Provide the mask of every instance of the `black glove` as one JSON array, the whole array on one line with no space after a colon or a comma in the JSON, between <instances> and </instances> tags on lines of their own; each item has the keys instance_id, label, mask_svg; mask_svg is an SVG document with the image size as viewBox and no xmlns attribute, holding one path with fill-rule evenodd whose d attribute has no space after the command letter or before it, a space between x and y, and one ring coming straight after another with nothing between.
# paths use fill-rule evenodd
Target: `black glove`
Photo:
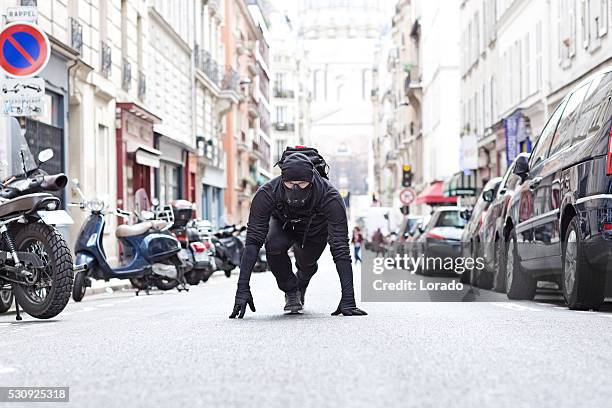
<instances>
[{"instance_id":1,"label":"black glove","mask_svg":"<svg viewBox=\"0 0 612 408\"><path fill-rule=\"evenodd\" d=\"M344 316L363 316L368 314L357 307L354 299L341 299L341 300L336 311L332 312L331 315L336 316L341 314Z\"/></svg>"},{"instance_id":2,"label":"black glove","mask_svg":"<svg viewBox=\"0 0 612 408\"><path fill-rule=\"evenodd\" d=\"M235 300L233 311L229 318L233 318L237 317L241 319L244 317L247 307L247 303L253 313L256 311L254 304L253 298L249 287L245 288L238 288L236 293Z\"/></svg>"}]
</instances>

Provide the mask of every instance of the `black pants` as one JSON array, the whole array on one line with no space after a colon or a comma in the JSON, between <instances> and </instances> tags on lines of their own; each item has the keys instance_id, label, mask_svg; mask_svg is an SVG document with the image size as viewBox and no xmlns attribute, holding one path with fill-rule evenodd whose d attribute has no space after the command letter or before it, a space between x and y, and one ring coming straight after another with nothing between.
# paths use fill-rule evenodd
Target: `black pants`
<instances>
[{"instance_id":1,"label":"black pants","mask_svg":"<svg viewBox=\"0 0 612 408\"><path fill-rule=\"evenodd\" d=\"M316 272L318 268L317 262L321 255L327 244L327 234L307 239L303 248L301 247L302 237L299 233L283 230L281 221L271 217L268 233L265 244L267 260L271 270L276 279L279 288L284 292L291 292L297 289L303 290L308 284L311 278ZM288 255L288 251L293 246L297 271L297 276L293 272L290 258Z\"/></svg>"}]
</instances>

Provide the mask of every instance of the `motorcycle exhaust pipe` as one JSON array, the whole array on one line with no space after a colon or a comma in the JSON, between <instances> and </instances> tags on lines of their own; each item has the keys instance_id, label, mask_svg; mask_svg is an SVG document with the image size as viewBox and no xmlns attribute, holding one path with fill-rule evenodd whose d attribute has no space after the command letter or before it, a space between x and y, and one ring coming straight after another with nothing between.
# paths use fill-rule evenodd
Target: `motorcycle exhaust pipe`
<instances>
[{"instance_id":1,"label":"motorcycle exhaust pipe","mask_svg":"<svg viewBox=\"0 0 612 408\"><path fill-rule=\"evenodd\" d=\"M67 176L63 172L55 175L44 176L41 184L41 188L47 191L57 191L61 190L65 188L68 182Z\"/></svg>"}]
</instances>

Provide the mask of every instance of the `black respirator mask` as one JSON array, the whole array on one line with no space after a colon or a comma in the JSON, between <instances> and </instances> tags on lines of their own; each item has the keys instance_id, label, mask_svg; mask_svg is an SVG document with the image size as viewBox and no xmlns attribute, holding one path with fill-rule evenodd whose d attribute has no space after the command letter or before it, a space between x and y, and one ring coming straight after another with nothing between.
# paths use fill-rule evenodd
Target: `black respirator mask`
<instances>
[{"instance_id":1,"label":"black respirator mask","mask_svg":"<svg viewBox=\"0 0 612 408\"><path fill-rule=\"evenodd\" d=\"M305 206L311 194L312 188L312 182L310 182L308 187L301 189L299 185L295 184L290 188L283 184L285 195L285 200L286 204L292 207L300 208Z\"/></svg>"}]
</instances>

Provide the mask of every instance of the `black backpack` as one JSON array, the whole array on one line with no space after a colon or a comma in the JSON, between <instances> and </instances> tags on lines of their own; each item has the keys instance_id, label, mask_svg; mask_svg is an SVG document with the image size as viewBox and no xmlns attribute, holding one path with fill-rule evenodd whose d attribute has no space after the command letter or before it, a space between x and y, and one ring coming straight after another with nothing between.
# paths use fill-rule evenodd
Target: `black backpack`
<instances>
[{"instance_id":1,"label":"black backpack","mask_svg":"<svg viewBox=\"0 0 612 408\"><path fill-rule=\"evenodd\" d=\"M329 180L329 167L326 162L322 155L314 148L303 146L296 146L294 147L286 147L279 161L274 165L277 166L282 167L282 164L286 158L290 155L295 153L299 153L303 154L309 158L320 175L322 177Z\"/></svg>"}]
</instances>

